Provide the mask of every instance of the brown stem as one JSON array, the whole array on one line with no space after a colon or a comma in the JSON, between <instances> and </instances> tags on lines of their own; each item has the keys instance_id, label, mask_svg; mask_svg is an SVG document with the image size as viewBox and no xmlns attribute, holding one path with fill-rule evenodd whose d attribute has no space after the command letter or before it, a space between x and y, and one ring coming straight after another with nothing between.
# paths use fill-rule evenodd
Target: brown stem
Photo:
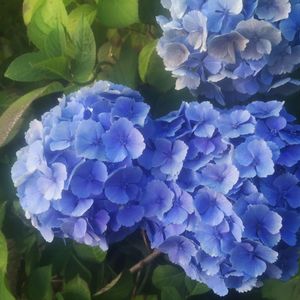
<instances>
[{"instance_id":1,"label":"brown stem","mask_svg":"<svg viewBox=\"0 0 300 300\"><path fill-rule=\"evenodd\" d=\"M149 253L151 252L151 248L148 241L147 236L144 230L142 229L141 228L141 233L143 240L144 243L146 248Z\"/></svg>"},{"instance_id":2,"label":"brown stem","mask_svg":"<svg viewBox=\"0 0 300 300\"><path fill-rule=\"evenodd\" d=\"M135 273L140 270L146 265L152 261L162 253L160 251L155 249L152 253L140 261L129 269L130 273Z\"/></svg>"},{"instance_id":3,"label":"brown stem","mask_svg":"<svg viewBox=\"0 0 300 300\"><path fill-rule=\"evenodd\" d=\"M152 253L140 261L129 269L129 272L133 274L139 271L146 265L150 263L157 257L162 253L159 250L155 249ZM93 297L99 296L108 290L118 282L122 275L122 273L121 273L107 285L99 291L94 294Z\"/></svg>"}]
</instances>

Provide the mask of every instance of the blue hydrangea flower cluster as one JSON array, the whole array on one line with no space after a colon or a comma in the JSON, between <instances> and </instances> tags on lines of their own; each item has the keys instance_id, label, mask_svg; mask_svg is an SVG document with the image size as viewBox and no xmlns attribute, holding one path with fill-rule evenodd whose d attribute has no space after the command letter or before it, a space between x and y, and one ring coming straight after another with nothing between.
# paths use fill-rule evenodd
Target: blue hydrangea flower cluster
<instances>
[{"instance_id":1,"label":"blue hydrangea flower cluster","mask_svg":"<svg viewBox=\"0 0 300 300\"><path fill-rule=\"evenodd\" d=\"M17 152L17 160L12 169L12 176L21 205L27 216L48 242L52 241L54 237L69 238L88 245L98 246L105 250L113 243L121 240L138 228L145 230L153 248L157 248L168 255L172 262L181 266L190 277L206 284L221 296L227 294L229 288L244 292L261 285L265 278L288 279L297 273L299 253L298 234L300 227L300 125L295 125L295 118L286 112L281 101L257 102L228 109L217 109L208 102L197 102L183 103L179 109L155 120L149 116L149 108L139 93L123 86L101 81L60 99L58 105L43 115L41 121L33 120L25 136L27 145Z\"/></svg>"},{"instance_id":2,"label":"blue hydrangea flower cluster","mask_svg":"<svg viewBox=\"0 0 300 300\"><path fill-rule=\"evenodd\" d=\"M265 93L271 90L284 93L297 88L300 83L287 75L300 65L300 0L175 0L161 0L162 5L170 12L171 18L160 16L156 18L163 31L163 37L159 40L157 48L158 53L163 59L166 68L176 79L176 89L188 88L196 94L204 95L221 103L247 99L258 93Z\"/></svg>"},{"instance_id":3,"label":"blue hydrangea flower cluster","mask_svg":"<svg viewBox=\"0 0 300 300\"><path fill-rule=\"evenodd\" d=\"M153 248L157 248L168 255L172 262L181 266L190 277L206 284L221 296L226 295L229 289L235 289L240 292L248 291L255 287L261 286L264 279L273 278L286 280L297 273L299 254L299 243L297 236L300 226L300 168L300 126L294 124L295 119L284 110L283 102L273 101L266 102L256 101L248 105L235 107L229 110L217 110L208 102L183 103L180 109L154 121L150 120L143 129L147 149L138 160L146 175L156 178L148 183L142 202L146 212L145 228Z\"/></svg>"},{"instance_id":4,"label":"blue hydrangea flower cluster","mask_svg":"<svg viewBox=\"0 0 300 300\"><path fill-rule=\"evenodd\" d=\"M22 207L35 226L47 241L52 241L54 236L66 237L93 246L97 245L106 250L109 244L119 240L135 230L144 216L144 207L139 204L143 186L145 180L143 172L136 162L143 152L145 145L143 136L140 131L143 126L149 111L149 106L143 103L143 99L139 93L128 88L103 81L100 81L91 87L85 88L60 99L59 104L43 115L41 121L35 120L30 123L30 127L25 136L27 145L17 152L17 160L12 169L12 178L17 189L18 196Z\"/></svg>"}]
</instances>

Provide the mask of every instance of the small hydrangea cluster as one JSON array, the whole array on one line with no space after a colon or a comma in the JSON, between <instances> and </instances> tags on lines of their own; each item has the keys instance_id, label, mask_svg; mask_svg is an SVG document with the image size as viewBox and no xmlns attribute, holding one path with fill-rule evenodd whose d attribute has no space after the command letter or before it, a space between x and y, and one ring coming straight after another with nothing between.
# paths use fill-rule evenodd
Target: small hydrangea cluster
<instances>
[{"instance_id":1,"label":"small hydrangea cluster","mask_svg":"<svg viewBox=\"0 0 300 300\"><path fill-rule=\"evenodd\" d=\"M34 226L39 229L46 241L52 241L54 236L67 237L89 245L97 245L106 251L109 243L122 239L136 228L144 216L144 208L139 203L145 178L143 173L136 163L136 159L142 154L145 147L144 138L140 131L143 126L149 111L149 106L143 102L140 94L128 88L102 81L89 88L84 88L61 99L58 105L43 115L41 121L36 120L32 121L25 137L27 145L17 152L17 160L12 169L12 178L16 187L21 205Z\"/></svg>"},{"instance_id":2,"label":"small hydrangea cluster","mask_svg":"<svg viewBox=\"0 0 300 300\"><path fill-rule=\"evenodd\" d=\"M267 102L257 101L245 106L235 107L229 110L215 108L208 102L183 103L180 109L156 120L148 116L149 108L139 93L123 86L101 81L91 87L85 88L60 99L59 104L43 115L41 121L33 120L25 136L27 145L17 152L17 160L12 169L12 176L22 207L34 225L48 242L56 236L107 249L110 244L121 240L138 228L144 228L153 248L157 248L168 255L171 261L181 266L190 277L206 284L220 295L225 295L232 288L242 292L260 285L265 278L288 279L297 272L298 249L299 245L297 235L300 228L300 125L294 125L295 119L284 110L282 102L274 101Z\"/></svg>"},{"instance_id":3,"label":"small hydrangea cluster","mask_svg":"<svg viewBox=\"0 0 300 300\"><path fill-rule=\"evenodd\" d=\"M247 99L258 93L265 93L272 89L284 92L283 87L287 85L290 89L299 87L299 82L288 77L288 73L292 72L300 63L300 0L161 0L163 6L170 11L171 19L161 16L156 18L163 31L163 37L159 40L157 48L159 54L163 59L166 68L176 79L176 89L188 88L196 94L204 95L221 103L232 101Z\"/></svg>"},{"instance_id":4,"label":"small hydrangea cluster","mask_svg":"<svg viewBox=\"0 0 300 300\"><path fill-rule=\"evenodd\" d=\"M152 122L148 122L143 129L146 145L144 153L138 160L145 173L156 178L148 183L142 202L145 208L147 218L144 225L152 245L168 255L171 261L181 266L191 278L205 283L221 296L227 294L229 289L233 288L241 292L248 291L255 287L260 286L265 278L287 279L297 273L298 247L297 234L300 227L300 188L299 184L300 138L300 126L293 123L295 119L284 110L282 102L274 101L266 102L256 101L245 107L235 107L229 110L217 110L208 102L183 103L180 109Z\"/></svg>"}]
</instances>

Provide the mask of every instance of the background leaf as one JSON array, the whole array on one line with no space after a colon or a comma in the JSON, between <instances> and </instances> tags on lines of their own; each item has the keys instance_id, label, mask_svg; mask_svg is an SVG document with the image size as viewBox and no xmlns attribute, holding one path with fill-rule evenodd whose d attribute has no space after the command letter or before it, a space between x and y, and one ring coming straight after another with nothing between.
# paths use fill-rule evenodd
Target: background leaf
<instances>
[{"instance_id":1,"label":"background leaf","mask_svg":"<svg viewBox=\"0 0 300 300\"><path fill-rule=\"evenodd\" d=\"M169 287L164 287L161 292L161 300L171 300L169 299L176 300L182 300L182 298L180 294L178 292L175 287L167 286Z\"/></svg>"},{"instance_id":2,"label":"background leaf","mask_svg":"<svg viewBox=\"0 0 300 300\"><path fill-rule=\"evenodd\" d=\"M175 81L168 72L166 72L161 58L157 55L156 48L157 41L155 40L146 45L142 50L139 55L139 74L143 82L147 83L156 88L158 91L165 92L169 90L175 86Z\"/></svg>"},{"instance_id":3,"label":"background leaf","mask_svg":"<svg viewBox=\"0 0 300 300\"><path fill-rule=\"evenodd\" d=\"M58 24L67 27L68 23L68 16L64 4L62 0L39 0L39 2L34 5L29 14L26 4L23 9L25 22L29 20L28 27L27 26L29 38L34 45L41 50L44 50L45 41L50 33L53 29L57 28ZM27 16L32 14L31 18Z\"/></svg>"},{"instance_id":4,"label":"background leaf","mask_svg":"<svg viewBox=\"0 0 300 300\"><path fill-rule=\"evenodd\" d=\"M14 297L8 289L6 285L6 282L4 273L0 271L0 290L1 300L12 300L16 299Z\"/></svg>"},{"instance_id":5,"label":"background leaf","mask_svg":"<svg viewBox=\"0 0 300 300\"><path fill-rule=\"evenodd\" d=\"M119 59L113 68L113 69L109 77L110 80L116 83L121 83L132 88L136 88L138 80L138 55L136 51L130 47L129 43L127 41L123 47L121 51Z\"/></svg>"},{"instance_id":6,"label":"background leaf","mask_svg":"<svg viewBox=\"0 0 300 300\"><path fill-rule=\"evenodd\" d=\"M77 21L81 19L82 15L87 21L91 26L97 14L97 6L95 5L87 4L83 4L81 5L80 5L73 10L71 12L69 15L69 27L74 27L74 23L75 25Z\"/></svg>"},{"instance_id":7,"label":"background leaf","mask_svg":"<svg viewBox=\"0 0 300 300\"><path fill-rule=\"evenodd\" d=\"M121 300L125 300L129 299L133 289L133 275L127 271L125 271L120 274L112 281L97 293L94 298L98 300L113 300L117 299Z\"/></svg>"},{"instance_id":8,"label":"background leaf","mask_svg":"<svg viewBox=\"0 0 300 300\"><path fill-rule=\"evenodd\" d=\"M75 81L79 82L83 82L87 81L91 79L96 60L96 46L94 36L88 21L86 17L82 14L80 18L73 24L71 37L75 47L75 53L74 60L71 67L72 73Z\"/></svg>"},{"instance_id":9,"label":"background leaf","mask_svg":"<svg viewBox=\"0 0 300 300\"><path fill-rule=\"evenodd\" d=\"M210 289L204 284L198 282L194 280L192 280L188 277L186 275L185 280L185 285L187 289L189 296L201 295L206 293L210 291Z\"/></svg>"},{"instance_id":10,"label":"background leaf","mask_svg":"<svg viewBox=\"0 0 300 300\"><path fill-rule=\"evenodd\" d=\"M158 288L159 289L163 289L164 287L173 286L180 286L183 281L185 277L185 275L183 271L176 267L169 265L161 265L163 266L159 266L154 270L152 279L154 286Z\"/></svg>"},{"instance_id":11,"label":"background leaf","mask_svg":"<svg viewBox=\"0 0 300 300\"><path fill-rule=\"evenodd\" d=\"M1 231L0 232L0 272L3 274L5 274L7 268L8 254L7 246L5 237Z\"/></svg>"},{"instance_id":12,"label":"background leaf","mask_svg":"<svg viewBox=\"0 0 300 300\"><path fill-rule=\"evenodd\" d=\"M57 26L51 30L51 31L48 35L47 39L45 39L45 47L44 45L45 52L48 57L57 57L64 56L67 52L67 39L65 29L62 24L58 23L57 22Z\"/></svg>"},{"instance_id":13,"label":"background leaf","mask_svg":"<svg viewBox=\"0 0 300 300\"><path fill-rule=\"evenodd\" d=\"M300 298L300 277L298 276L287 282L284 282L276 280L270 280L266 282L265 283L263 288L262 289L262 295L265 299L274 300L299 300Z\"/></svg>"},{"instance_id":14,"label":"background leaf","mask_svg":"<svg viewBox=\"0 0 300 300\"><path fill-rule=\"evenodd\" d=\"M138 5L138 0L98 0L98 17L101 23L107 27L118 28L125 27L135 23L139 22Z\"/></svg>"},{"instance_id":15,"label":"background leaf","mask_svg":"<svg viewBox=\"0 0 300 300\"><path fill-rule=\"evenodd\" d=\"M28 93L16 100L0 117L0 147L7 143L13 138L16 133L18 127L22 121L22 117L32 102L41 97L51 94L55 92L62 91L63 87L60 83L54 82L44 87L39 88Z\"/></svg>"},{"instance_id":16,"label":"background leaf","mask_svg":"<svg viewBox=\"0 0 300 300\"><path fill-rule=\"evenodd\" d=\"M91 297L87 283L78 276L66 284L62 293L63 299L66 300L89 300L92 298Z\"/></svg>"},{"instance_id":17,"label":"background leaf","mask_svg":"<svg viewBox=\"0 0 300 300\"><path fill-rule=\"evenodd\" d=\"M56 75L50 73L45 70L38 68L37 65L44 62L47 58L43 53L39 52L35 52L31 53L27 53L20 56L15 59L9 66L4 75L8 78L16 81L27 82L39 81L47 79L55 79Z\"/></svg>"},{"instance_id":18,"label":"background leaf","mask_svg":"<svg viewBox=\"0 0 300 300\"><path fill-rule=\"evenodd\" d=\"M92 262L95 263L100 263L104 261L106 256L106 253L102 251L99 247L93 247L82 244L75 244L74 247L74 249L78 257L86 261Z\"/></svg>"},{"instance_id":19,"label":"background leaf","mask_svg":"<svg viewBox=\"0 0 300 300\"><path fill-rule=\"evenodd\" d=\"M46 266L35 269L33 272L30 276L28 281L27 288L27 293L28 299L33 300L51 300L52 298L51 276L52 272L52 267L50 266Z\"/></svg>"}]
</instances>

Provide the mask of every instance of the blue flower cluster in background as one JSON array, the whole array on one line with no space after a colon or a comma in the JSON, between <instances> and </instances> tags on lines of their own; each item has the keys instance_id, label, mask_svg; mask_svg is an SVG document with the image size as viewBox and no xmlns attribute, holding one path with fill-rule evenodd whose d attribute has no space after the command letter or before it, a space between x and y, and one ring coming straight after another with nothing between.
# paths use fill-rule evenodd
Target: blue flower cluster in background
<instances>
[{"instance_id":1,"label":"blue flower cluster in background","mask_svg":"<svg viewBox=\"0 0 300 300\"><path fill-rule=\"evenodd\" d=\"M163 31L163 35L160 39L157 47L158 53L163 59L165 66L177 80L175 89L182 89L186 87L197 95L205 95L210 99L214 99L220 103L245 100L258 93L265 93L271 90L275 93L290 91L298 88L299 82L289 77L293 70L300 65L300 2L296 0L207 0L161 0L162 4L171 13L171 19L160 15L157 20Z\"/></svg>"},{"instance_id":2,"label":"blue flower cluster in background","mask_svg":"<svg viewBox=\"0 0 300 300\"><path fill-rule=\"evenodd\" d=\"M168 255L170 260L183 268L188 276L206 284L221 296L227 294L229 288L244 292L261 285L264 278L288 279L297 273L299 250L298 234L300 226L300 125L294 124L295 118L286 112L281 101L256 101L246 106L238 106L231 109L217 109L208 102L184 102L179 109L155 120L149 116L149 107L138 92L102 80L90 87L84 88L59 100L59 104L43 115L41 121L33 120L25 137L27 145L17 153L17 160L12 169L12 178L16 187L21 205L27 216L47 241L52 241L55 236L72 239L88 245L99 246L105 251L110 244L121 240L138 228L145 228L152 247L157 248Z\"/></svg>"},{"instance_id":3,"label":"blue flower cluster in background","mask_svg":"<svg viewBox=\"0 0 300 300\"><path fill-rule=\"evenodd\" d=\"M283 109L283 102L273 101L266 102L256 101L248 105L235 107L229 110L217 110L208 102L183 103L180 109L154 121L148 121L143 130L146 146L144 153L138 160L145 173L157 178L149 183L142 203L146 212L145 228L152 245L168 255L172 262L181 266L191 278L205 283L219 295L226 295L229 289L235 289L243 293L261 285L264 279L271 278L286 280L297 273L299 244L297 237L300 226L300 187L299 183L300 139L300 126L293 123L296 120Z\"/></svg>"},{"instance_id":4,"label":"blue flower cluster in background","mask_svg":"<svg viewBox=\"0 0 300 300\"><path fill-rule=\"evenodd\" d=\"M39 230L47 241L52 241L54 236L66 237L90 245L97 245L106 251L109 243L120 240L135 230L144 215L144 208L139 203L142 188L145 180L143 172L136 164L136 159L142 154L145 147L144 138L140 131L143 126L149 111L149 106L143 102L140 94L126 87L102 81L97 83L93 87L84 88L61 99L58 105L43 115L41 121L33 120L25 136L27 145L17 153L17 160L12 169L12 177L17 190L21 205L34 226Z\"/></svg>"}]
</instances>

